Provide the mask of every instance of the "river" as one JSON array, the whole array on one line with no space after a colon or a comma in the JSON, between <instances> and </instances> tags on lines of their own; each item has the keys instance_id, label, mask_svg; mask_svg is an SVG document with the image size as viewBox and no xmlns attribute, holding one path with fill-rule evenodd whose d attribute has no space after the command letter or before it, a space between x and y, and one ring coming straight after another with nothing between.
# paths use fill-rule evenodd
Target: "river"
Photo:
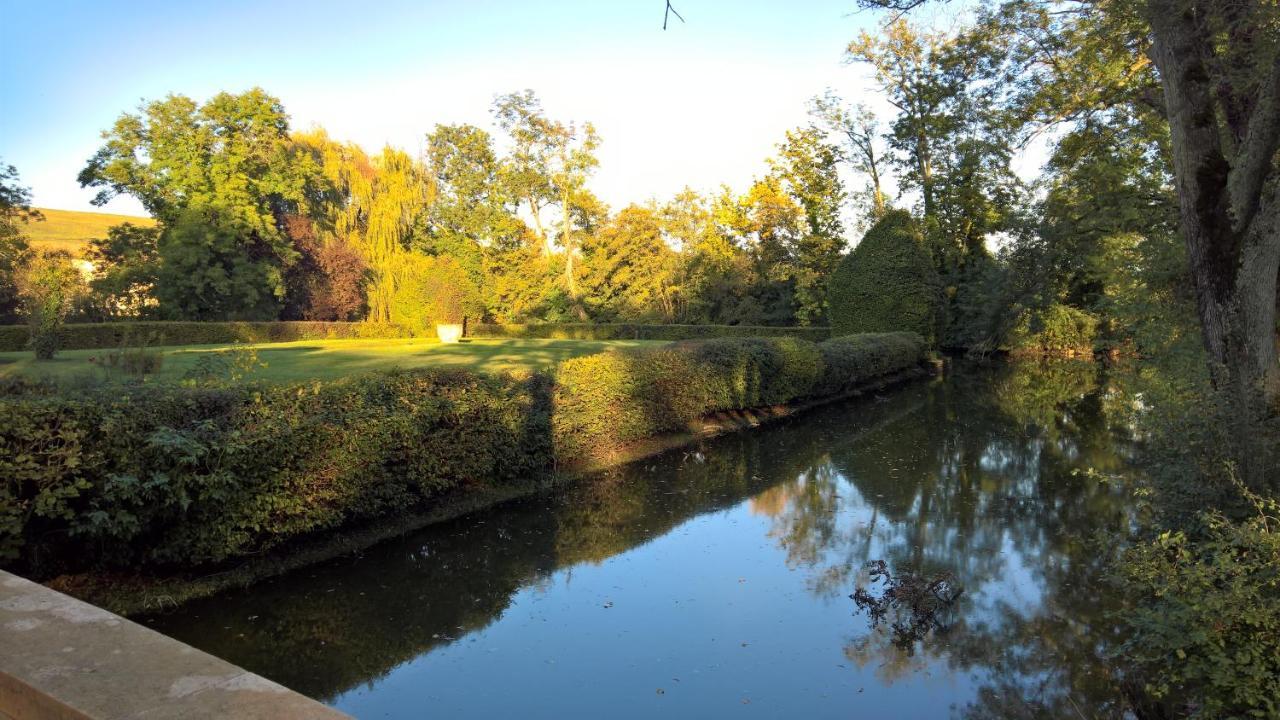
<instances>
[{"instance_id":1,"label":"river","mask_svg":"<svg viewBox=\"0 0 1280 720\"><path fill-rule=\"evenodd\" d=\"M835 404L786 422L705 442L383 543L364 552L142 619L149 626L362 718L555 717L1120 717L1123 707L1104 658L1110 628L1101 543L1136 522L1127 462L1132 446L1123 393L1092 363L961 367L944 377L885 390L881 395ZM867 563L882 559L894 577L947 582L937 612L914 623L904 607L878 624L849 597L860 586L879 598L885 587L868 576Z\"/></svg>"}]
</instances>

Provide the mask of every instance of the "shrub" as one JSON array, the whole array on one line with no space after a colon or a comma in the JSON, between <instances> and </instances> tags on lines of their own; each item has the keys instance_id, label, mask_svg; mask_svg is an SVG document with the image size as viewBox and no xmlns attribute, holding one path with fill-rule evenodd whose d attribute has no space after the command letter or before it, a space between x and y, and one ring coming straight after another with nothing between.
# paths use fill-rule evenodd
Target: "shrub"
<instances>
[{"instance_id":1,"label":"shrub","mask_svg":"<svg viewBox=\"0 0 1280 720\"><path fill-rule=\"evenodd\" d=\"M901 331L916 332L932 344L936 342L942 307L941 284L917 224L906 211L894 210L886 213L866 234L856 248L842 259L832 274L828 286L828 303L833 335Z\"/></svg>"},{"instance_id":2,"label":"shrub","mask_svg":"<svg viewBox=\"0 0 1280 720\"><path fill-rule=\"evenodd\" d=\"M47 252L35 254L21 271L18 278L18 289L24 312L28 319L28 344L38 360L51 360L62 346L61 329L67 316L78 296L83 294L83 283L78 272L71 264L70 255L64 252Z\"/></svg>"},{"instance_id":3,"label":"shrub","mask_svg":"<svg viewBox=\"0 0 1280 720\"><path fill-rule=\"evenodd\" d=\"M1025 311L1007 339L1007 350L1011 355L1025 357L1092 357L1099 320L1088 312L1058 303L1054 303L1042 309L1034 311Z\"/></svg>"},{"instance_id":4,"label":"shrub","mask_svg":"<svg viewBox=\"0 0 1280 720\"><path fill-rule=\"evenodd\" d=\"M1132 633L1121 651L1122 660L1138 673L1144 692L1169 705L1195 708L1192 717L1275 717L1280 715L1280 506L1273 501L1259 504L1259 516L1237 523L1213 512L1204 517L1207 536L1194 541L1181 531L1168 532L1127 552L1120 567L1124 589L1132 608L1121 617Z\"/></svg>"},{"instance_id":5,"label":"shrub","mask_svg":"<svg viewBox=\"0 0 1280 720\"><path fill-rule=\"evenodd\" d=\"M355 338L397 338L410 336L409 328L394 324L308 321L294 322L246 322L140 321L135 322L84 323L62 325L59 335L62 350L89 349L118 347L127 336L154 334L157 345L179 345L288 342L303 340ZM18 351L26 346L30 333L26 326L0 326L0 351Z\"/></svg>"},{"instance_id":6,"label":"shrub","mask_svg":"<svg viewBox=\"0 0 1280 720\"><path fill-rule=\"evenodd\" d=\"M333 383L287 386L139 386L75 395L27 395L0 400L0 557L17 558L41 574L57 569L52 558L71 564L97 563L125 567L171 563L205 564L264 550L299 535L412 508L466 484L495 483L534 477L551 466L545 376L489 377L444 370L369 375Z\"/></svg>"},{"instance_id":7,"label":"shrub","mask_svg":"<svg viewBox=\"0 0 1280 720\"><path fill-rule=\"evenodd\" d=\"M472 323L467 326L469 335L477 337L529 338L600 340L624 339L673 341L725 337L798 337L817 342L831 337L830 328L822 327L757 326L745 325L694 325L672 324L604 323L558 323L504 324Z\"/></svg>"},{"instance_id":8,"label":"shrub","mask_svg":"<svg viewBox=\"0 0 1280 720\"><path fill-rule=\"evenodd\" d=\"M712 412L776 405L806 398L840 394L876 376L913 366L924 360L925 340L907 332L837 338L818 344L795 338L731 338L682 342L663 347L617 350L562 362L557 371L553 419L557 455L566 458L617 451L629 443L661 433L687 431L696 420Z\"/></svg>"},{"instance_id":9,"label":"shrub","mask_svg":"<svg viewBox=\"0 0 1280 720\"><path fill-rule=\"evenodd\" d=\"M164 356L162 351L154 346L158 344L158 335L154 332L138 337L127 335L122 339L119 347L114 350L96 357L91 357L89 361L99 366L109 375L119 372L129 376L140 377L159 371L163 364Z\"/></svg>"}]
</instances>

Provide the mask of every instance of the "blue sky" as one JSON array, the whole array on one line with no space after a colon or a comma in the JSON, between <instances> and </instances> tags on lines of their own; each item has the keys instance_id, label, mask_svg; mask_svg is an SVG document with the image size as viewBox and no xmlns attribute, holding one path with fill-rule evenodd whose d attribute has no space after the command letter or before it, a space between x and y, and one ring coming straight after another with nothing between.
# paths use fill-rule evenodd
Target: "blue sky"
<instances>
[{"instance_id":1,"label":"blue sky","mask_svg":"<svg viewBox=\"0 0 1280 720\"><path fill-rule=\"evenodd\" d=\"M467 122L489 127L488 109L495 93L532 87L554 118L594 121L603 141L594 189L612 206L671 195L686 184L707 191L724 182L740 188L765 169L764 161L786 129L806 122L805 100L829 86L848 97L873 101L863 70L842 64L843 46L863 28L874 29L879 17L856 9L856 0L760 1L674 0L685 20L662 32L663 0L556 2L465 1L437 2L70 2L51 0L11 4L0 34L0 158L17 167L38 206L89 210L92 192L78 188L74 176L99 144L99 132L141 101L179 92L202 100L219 91L261 86L282 100L296 129L322 125L335 137L357 142L374 152L387 143L418 153L424 136L436 123ZM123 213L142 212L131 198L117 198L105 209Z\"/></svg>"}]
</instances>

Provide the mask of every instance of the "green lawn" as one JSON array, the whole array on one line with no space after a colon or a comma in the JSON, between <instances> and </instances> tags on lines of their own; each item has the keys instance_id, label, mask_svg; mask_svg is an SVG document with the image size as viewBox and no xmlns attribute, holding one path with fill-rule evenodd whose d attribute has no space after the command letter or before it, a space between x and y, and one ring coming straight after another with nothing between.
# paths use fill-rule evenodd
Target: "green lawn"
<instances>
[{"instance_id":1,"label":"green lawn","mask_svg":"<svg viewBox=\"0 0 1280 720\"><path fill-rule=\"evenodd\" d=\"M476 339L457 344L443 344L431 339L356 339L352 340L323 340L241 346L255 348L260 365L246 375L244 379L283 382L313 379L332 379L375 370L437 366L459 367L481 371L498 371L544 368L568 358L600 352L611 347L629 347L664 344L660 341L614 340L608 341L533 339ZM18 376L71 381L106 377L104 371L90 362L90 358L102 356L107 350L61 351L53 361L36 362L30 352L0 352L0 378ZM228 345L196 345L166 348L162 371L148 378L156 380L179 380L204 356L237 347Z\"/></svg>"}]
</instances>

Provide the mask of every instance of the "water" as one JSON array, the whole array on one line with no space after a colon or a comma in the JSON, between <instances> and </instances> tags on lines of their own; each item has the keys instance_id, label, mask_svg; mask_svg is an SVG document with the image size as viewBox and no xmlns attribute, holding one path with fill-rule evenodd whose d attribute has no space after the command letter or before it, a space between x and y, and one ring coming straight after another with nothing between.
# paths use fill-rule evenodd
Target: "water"
<instances>
[{"instance_id":1,"label":"water","mask_svg":"<svg viewBox=\"0 0 1280 720\"><path fill-rule=\"evenodd\" d=\"M888 391L881 397L832 406L784 424L707 442L694 451L677 451L561 489L421 531L349 557L147 619L153 627L359 717L743 717L1103 717L1120 715L1118 693L1103 661L1108 629L1098 530L1123 529L1134 521L1126 483L1127 432L1107 412L1122 403L1093 365L967 369L946 378ZM873 626L848 597L877 558L894 571L931 579L949 571L964 592L919 642L897 642L888 625Z\"/></svg>"}]
</instances>

